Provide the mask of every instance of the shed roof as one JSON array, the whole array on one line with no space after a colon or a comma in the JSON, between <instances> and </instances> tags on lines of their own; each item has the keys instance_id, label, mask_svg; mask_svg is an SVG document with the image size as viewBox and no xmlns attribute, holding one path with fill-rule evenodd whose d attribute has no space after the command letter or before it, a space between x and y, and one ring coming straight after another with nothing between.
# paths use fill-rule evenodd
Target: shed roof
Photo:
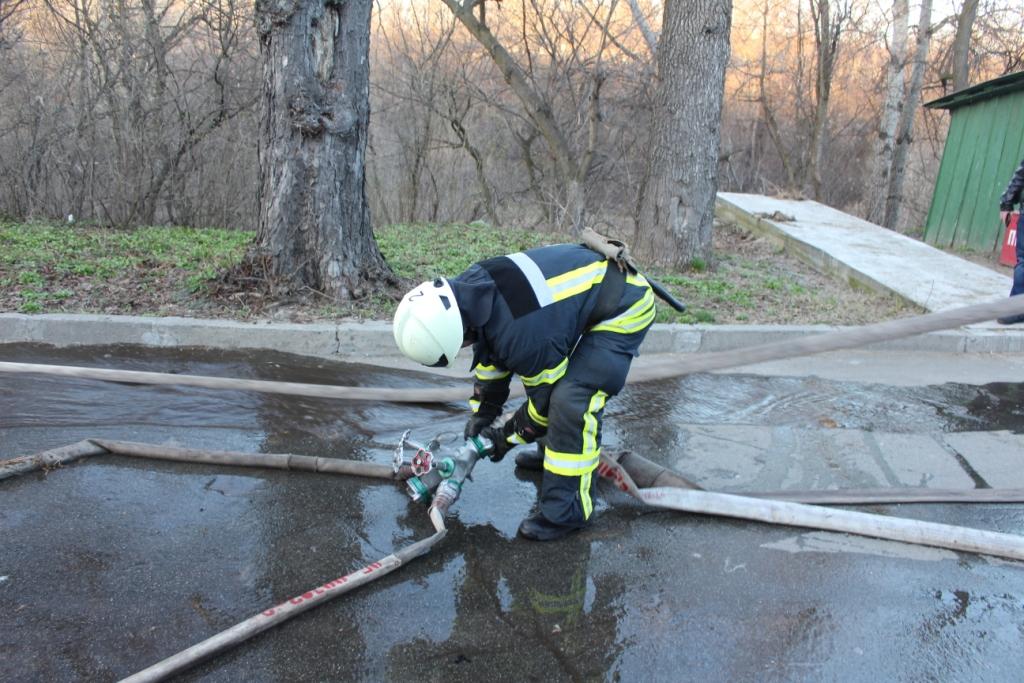
<instances>
[{"instance_id":1,"label":"shed roof","mask_svg":"<svg viewBox=\"0 0 1024 683\"><path fill-rule=\"evenodd\" d=\"M1022 71L995 78L928 102L924 106L930 108L952 110L962 106L972 104L1020 90L1024 90L1024 71Z\"/></svg>"}]
</instances>

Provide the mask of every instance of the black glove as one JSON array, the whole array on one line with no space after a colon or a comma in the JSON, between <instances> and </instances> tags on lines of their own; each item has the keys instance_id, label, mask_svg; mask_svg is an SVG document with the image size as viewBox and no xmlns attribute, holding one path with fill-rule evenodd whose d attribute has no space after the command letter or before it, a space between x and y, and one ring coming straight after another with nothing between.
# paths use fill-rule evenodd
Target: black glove
<instances>
[{"instance_id":1,"label":"black glove","mask_svg":"<svg viewBox=\"0 0 1024 683\"><path fill-rule=\"evenodd\" d=\"M497 462L501 461L513 445L508 443L503 429L499 427L486 427L481 431L479 435L489 440L493 443L493 449L490 458L492 462Z\"/></svg>"},{"instance_id":2,"label":"black glove","mask_svg":"<svg viewBox=\"0 0 1024 683\"><path fill-rule=\"evenodd\" d=\"M488 385L477 381L474 385L473 398L478 404L477 409L467 421L464 430L464 438L467 439L480 434L483 429L491 425L501 413L509 392L508 385Z\"/></svg>"},{"instance_id":3,"label":"black glove","mask_svg":"<svg viewBox=\"0 0 1024 683\"><path fill-rule=\"evenodd\" d=\"M464 428L464 439L468 439L472 437L480 435L483 430L491 425L497 416L489 414L484 414L480 411L471 415L467 421Z\"/></svg>"}]
</instances>

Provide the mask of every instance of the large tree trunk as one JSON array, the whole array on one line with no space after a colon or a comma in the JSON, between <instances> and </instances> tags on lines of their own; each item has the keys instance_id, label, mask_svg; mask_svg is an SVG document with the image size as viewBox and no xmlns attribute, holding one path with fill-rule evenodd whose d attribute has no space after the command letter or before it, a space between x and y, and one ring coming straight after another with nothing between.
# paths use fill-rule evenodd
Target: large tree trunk
<instances>
[{"instance_id":1,"label":"large tree trunk","mask_svg":"<svg viewBox=\"0 0 1024 683\"><path fill-rule=\"evenodd\" d=\"M373 237L365 191L365 151L369 118L368 55L372 0L256 0L256 18L264 69L264 98L259 145L260 169L258 247L269 259L271 274L297 292L309 288L342 300L360 297L391 276Z\"/></svg>"},{"instance_id":2,"label":"large tree trunk","mask_svg":"<svg viewBox=\"0 0 1024 683\"><path fill-rule=\"evenodd\" d=\"M641 206L640 223L646 239L642 240L653 260L664 265L687 266L697 259L707 262L710 258L713 215L716 191L725 67L730 53L731 0L667 0L664 7L663 23L657 52L658 80L652 121L651 174Z\"/></svg>"}]
</instances>

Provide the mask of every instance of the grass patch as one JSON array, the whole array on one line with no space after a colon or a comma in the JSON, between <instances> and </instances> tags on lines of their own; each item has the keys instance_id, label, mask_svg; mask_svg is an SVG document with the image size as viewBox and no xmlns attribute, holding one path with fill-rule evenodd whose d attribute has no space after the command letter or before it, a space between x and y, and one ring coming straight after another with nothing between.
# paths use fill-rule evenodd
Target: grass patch
<instances>
[{"instance_id":1,"label":"grass patch","mask_svg":"<svg viewBox=\"0 0 1024 683\"><path fill-rule=\"evenodd\" d=\"M77 275L97 275L104 278L116 277L128 269L144 263L158 267L174 267L189 270L202 266L223 267L238 262L252 238L252 233L233 230L150 227L129 231L29 224L0 224L0 264L15 265L23 268L30 264L43 269L49 268Z\"/></svg>"},{"instance_id":2,"label":"grass patch","mask_svg":"<svg viewBox=\"0 0 1024 683\"><path fill-rule=\"evenodd\" d=\"M273 295L248 284L225 294L209 282L240 262L254 234L232 230L148 227L129 231L58 225L0 223L0 310L30 313L77 312L310 321L342 318L391 319L396 303L387 292L378 292L354 302L334 302L314 295L305 300L274 300ZM857 325L907 314L904 305L822 275L780 252L776 246L756 236L716 228L713 256L693 262L685 272L651 269L645 270L689 307L681 314L659 302L656 322L720 324L820 323ZM471 264L490 257L569 240L567 236L504 228L496 229L480 223L451 225L403 224L377 227L375 234L379 247L395 273L409 283L460 273Z\"/></svg>"},{"instance_id":3,"label":"grass patch","mask_svg":"<svg viewBox=\"0 0 1024 683\"><path fill-rule=\"evenodd\" d=\"M206 280L239 261L252 238L252 233L228 230L150 227L129 231L60 225L0 223L0 304L4 309L33 313L66 310L112 312L142 311L158 306L156 300L180 291L198 292ZM148 291L136 283L159 281L161 285Z\"/></svg>"},{"instance_id":4,"label":"grass patch","mask_svg":"<svg viewBox=\"0 0 1024 683\"><path fill-rule=\"evenodd\" d=\"M462 272L471 264L490 257L524 250L551 243L564 242L566 238L528 231L511 229L497 230L483 224L475 223L467 225L402 224L380 227L375 230L375 236L381 251L396 274L400 277L419 282L438 276L452 276Z\"/></svg>"},{"instance_id":5,"label":"grass patch","mask_svg":"<svg viewBox=\"0 0 1024 683\"><path fill-rule=\"evenodd\" d=\"M744 283L733 281L731 272L724 269L709 271L703 267L689 275L682 275L661 271L651 274L678 299L687 305L687 311L680 313L666 306L660 306L656 315L655 322L692 324L697 323L708 324L718 322L714 309L728 309L734 311L753 308L756 304L752 291Z\"/></svg>"}]
</instances>

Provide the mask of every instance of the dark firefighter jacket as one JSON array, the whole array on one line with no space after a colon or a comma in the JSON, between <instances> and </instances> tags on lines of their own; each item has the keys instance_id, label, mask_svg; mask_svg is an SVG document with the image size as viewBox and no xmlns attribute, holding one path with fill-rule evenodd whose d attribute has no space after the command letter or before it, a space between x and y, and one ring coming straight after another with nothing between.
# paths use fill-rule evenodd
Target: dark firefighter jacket
<instances>
[{"instance_id":1,"label":"dark firefighter jacket","mask_svg":"<svg viewBox=\"0 0 1024 683\"><path fill-rule=\"evenodd\" d=\"M529 398L512 422L516 443L527 443L543 435L547 427L547 415L552 387L565 374L570 354L584 332L609 332L595 336L595 342L606 349L637 356L637 333L649 326L655 314L653 293L643 275L628 275L621 300L611 315L595 325L588 326L608 264L604 257L584 246L564 244L544 247L481 261L450 281L466 327L476 333L473 366L476 381L470 405L474 411L497 417L508 395L511 374L519 375Z\"/></svg>"},{"instance_id":2,"label":"dark firefighter jacket","mask_svg":"<svg viewBox=\"0 0 1024 683\"><path fill-rule=\"evenodd\" d=\"M1013 211L1014 205L1022 203L1022 194L1024 194L1024 162L1023 160L1018 168L1017 168L1000 200L1000 211Z\"/></svg>"}]
</instances>

